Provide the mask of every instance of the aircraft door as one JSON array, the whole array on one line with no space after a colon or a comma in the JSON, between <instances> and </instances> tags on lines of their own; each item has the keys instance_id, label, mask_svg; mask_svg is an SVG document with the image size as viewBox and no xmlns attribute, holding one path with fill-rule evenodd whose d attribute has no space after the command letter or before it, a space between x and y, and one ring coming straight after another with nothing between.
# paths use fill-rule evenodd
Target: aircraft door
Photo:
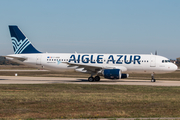
<instances>
[{"instance_id":1,"label":"aircraft door","mask_svg":"<svg viewBox=\"0 0 180 120\"><path fill-rule=\"evenodd\" d=\"M156 67L156 57L155 56L151 56L150 65L150 67Z\"/></svg>"},{"instance_id":2,"label":"aircraft door","mask_svg":"<svg viewBox=\"0 0 180 120\"><path fill-rule=\"evenodd\" d=\"M41 65L41 56L39 54L36 59L36 65Z\"/></svg>"}]
</instances>

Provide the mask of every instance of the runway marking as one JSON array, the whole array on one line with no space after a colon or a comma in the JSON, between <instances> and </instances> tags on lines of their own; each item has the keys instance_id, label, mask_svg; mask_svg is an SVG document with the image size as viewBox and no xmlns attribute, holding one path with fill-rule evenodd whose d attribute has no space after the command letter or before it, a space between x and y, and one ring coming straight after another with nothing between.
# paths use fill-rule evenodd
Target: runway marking
<instances>
[{"instance_id":1,"label":"runway marking","mask_svg":"<svg viewBox=\"0 0 180 120\"><path fill-rule=\"evenodd\" d=\"M0 76L0 84L52 84L59 83L76 84L98 84L115 85L141 85L158 86L180 86L180 81L170 81L158 80L154 83L149 80L139 80L123 79L115 80L101 79L101 81L97 82L88 82L87 78L71 78L53 77L35 77L17 76Z\"/></svg>"}]
</instances>

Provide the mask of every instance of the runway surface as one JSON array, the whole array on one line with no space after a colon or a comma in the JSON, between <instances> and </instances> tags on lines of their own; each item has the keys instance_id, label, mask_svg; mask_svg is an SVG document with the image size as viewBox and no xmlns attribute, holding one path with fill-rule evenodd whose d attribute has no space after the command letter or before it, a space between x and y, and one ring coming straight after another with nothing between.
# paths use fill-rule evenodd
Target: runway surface
<instances>
[{"instance_id":1,"label":"runway surface","mask_svg":"<svg viewBox=\"0 0 180 120\"><path fill-rule=\"evenodd\" d=\"M113 80L101 79L101 81L97 82L88 82L87 78L71 78L53 77L33 77L15 76L0 76L0 84L52 84L57 83L74 84L100 84L117 85L142 85L159 86L180 86L180 81L168 81L158 80L154 83L150 82L150 80L135 80L125 79Z\"/></svg>"}]
</instances>

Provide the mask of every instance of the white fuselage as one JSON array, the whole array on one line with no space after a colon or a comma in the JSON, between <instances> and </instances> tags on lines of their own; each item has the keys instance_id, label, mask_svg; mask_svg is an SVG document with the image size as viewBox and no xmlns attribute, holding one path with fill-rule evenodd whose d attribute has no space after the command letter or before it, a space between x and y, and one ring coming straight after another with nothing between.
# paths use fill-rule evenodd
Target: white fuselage
<instances>
[{"instance_id":1,"label":"white fuselage","mask_svg":"<svg viewBox=\"0 0 180 120\"><path fill-rule=\"evenodd\" d=\"M162 56L157 55L139 54L100 54L72 53L38 53L36 54L14 54L6 56L6 58L18 62L31 66L38 67L43 67L43 68L55 71L62 71L75 70L79 67L77 66L71 66L66 63L71 63L85 65L91 65L100 67L105 69L110 68L116 68L121 70L122 72L127 73L167 73L175 71L178 67L173 63L172 63L166 58ZM21 62L18 60L10 58L11 57L23 57L27 59ZM7 57L10 56L9 58Z\"/></svg>"}]
</instances>

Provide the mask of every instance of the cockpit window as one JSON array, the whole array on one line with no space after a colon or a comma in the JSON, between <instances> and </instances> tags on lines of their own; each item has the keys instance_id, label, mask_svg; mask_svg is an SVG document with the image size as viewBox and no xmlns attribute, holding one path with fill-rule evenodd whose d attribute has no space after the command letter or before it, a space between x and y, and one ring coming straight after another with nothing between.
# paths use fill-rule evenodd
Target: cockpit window
<instances>
[{"instance_id":1,"label":"cockpit window","mask_svg":"<svg viewBox=\"0 0 180 120\"><path fill-rule=\"evenodd\" d=\"M169 60L162 60L162 63L169 63L171 61Z\"/></svg>"}]
</instances>

